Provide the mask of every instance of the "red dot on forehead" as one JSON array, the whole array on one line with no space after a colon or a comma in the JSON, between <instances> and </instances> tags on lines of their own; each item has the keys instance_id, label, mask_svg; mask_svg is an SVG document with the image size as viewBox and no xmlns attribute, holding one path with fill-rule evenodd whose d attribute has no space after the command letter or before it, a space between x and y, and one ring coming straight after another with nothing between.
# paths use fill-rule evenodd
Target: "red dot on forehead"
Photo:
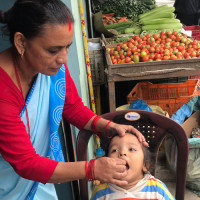
<instances>
[{"instance_id":1,"label":"red dot on forehead","mask_svg":"<svg viewBox=\"0 0 200 200\"><path fill-rule=\"evenodd\" d=\"M68 19L69 31L71 31L71 21L69 16L68 14Z\"/></svg>"}]
</instances>

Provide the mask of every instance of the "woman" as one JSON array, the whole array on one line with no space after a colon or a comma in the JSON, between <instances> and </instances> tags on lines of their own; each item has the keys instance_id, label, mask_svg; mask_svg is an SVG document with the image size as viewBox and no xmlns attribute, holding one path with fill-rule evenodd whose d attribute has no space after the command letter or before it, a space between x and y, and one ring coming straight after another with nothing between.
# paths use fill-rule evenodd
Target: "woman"
<instances>
[{"instance_id":1,"label":"woman","mask_svg":"<svg viewBox=\"0 0 200 200\"><path fill-rule=\"evenodd\" d=\"M135 133L138 137L140 141L146 144L143 136L135 129L131 126L119 125L96 116L91 110L84 106L78 94L74 83L66 66L68 51L73 39L74 25L74 20L68 8L59 0L17 0L14 5L7 13L0 12L0 22L5 23L4 32L9 34L10 40L12 46L0 53L0 200L33 199L57 199L53 183L65 182L74 180L87 178L92 169L93 174L89 179L98 179L105 182L109 182L121 185L128 184L121 179L126 175L125 166L125 162L119 159L101 158L97 160L90 165L90 170L86 169L88 163L84 162L65 163L64 161L57 131L62 116L70 123L83 130L83 128L97 132L112 134L116 132L122 137L126 131Z\"/></svg>"}]
</instances>

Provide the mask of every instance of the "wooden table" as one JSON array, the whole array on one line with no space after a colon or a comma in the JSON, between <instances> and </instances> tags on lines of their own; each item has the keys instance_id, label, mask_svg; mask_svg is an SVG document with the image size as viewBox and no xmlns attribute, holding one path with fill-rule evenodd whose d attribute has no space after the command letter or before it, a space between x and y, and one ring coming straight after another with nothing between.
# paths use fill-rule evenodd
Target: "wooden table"
<instances>
[{"instance_id":1,"label":"wooden table","mask_svg":"<svg viewBox=\"0 0 200 200\"><path fill-rule=\"evenodd\" d=\"M162 61L148 62L133 63L125 64L112 64L110 56L108 52L106 52L107 72L108 87L109 97L109 101L110 111L114 111L116 108L115 84L115 82L135 80L152 79L156 79L176 77L183 77L196 75L200 75L200 59L196 58L191 59L173 60Z\"/></svg>"}]
</instances>

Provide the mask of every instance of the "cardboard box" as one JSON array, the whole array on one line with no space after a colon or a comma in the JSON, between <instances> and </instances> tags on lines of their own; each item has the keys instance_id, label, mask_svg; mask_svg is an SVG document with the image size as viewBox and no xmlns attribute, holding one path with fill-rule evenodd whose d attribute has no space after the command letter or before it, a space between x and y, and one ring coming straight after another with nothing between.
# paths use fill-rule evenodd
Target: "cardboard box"
<instances>
[{"instance_id":1,"label":"cardboard box","mask_svg":"<svg viewBox=\"0 0 200 200\"><path fill-rule=\"evenodd\" d=\"M191 138L191 133L193 128L200 128L200 110L198 111L197 111L190 116L182 125L182 126L185 130L188 137L189 138Z\"/></svg>"}]
</instances>

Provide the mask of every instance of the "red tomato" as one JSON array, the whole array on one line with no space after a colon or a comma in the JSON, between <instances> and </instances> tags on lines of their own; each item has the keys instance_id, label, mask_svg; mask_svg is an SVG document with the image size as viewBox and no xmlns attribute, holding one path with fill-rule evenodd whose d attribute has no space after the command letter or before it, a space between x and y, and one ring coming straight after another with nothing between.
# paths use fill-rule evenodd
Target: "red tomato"
<instances>
[{"instance_id":1,"label":"red tomato","mask_svg":"<svg viewBox=\"0 0 200 200\"><path fill-rule=\"evenodd\" d=\"M161 55L158 53L155 54L155 59L158 60L156 59L161 59Z\"/></svg>"},{"instance_id":2,"label":"red tomato","mask_svg":"<svg viewBox=\"0 0 200 200\"><path fill-rule=\"evenodd\" d=\"M113 59L112 62L113 64L117 64L117 59Z\"/></svg>"},{"instance_id":3,"label":"red tomato","mask_svg":"<svg viewBox=\"0 0 200 200\"><path fill-rule=\"evenodd\" d=\"M178 31L173 31L172 33L173 35L177 35L178 33Z\"/></svg>"},{"instance_id":4,"label":"red tomato","mask_svg":"<svg viewBox=\"0 0 200 200\"><path fill-rule=\"evenodd\" d=\"M131 62L131 58L127 56L125 59L125 63L130 63Z\"/></svg>"},{"instance_id":5,"label":"red tomato","mask_svg":"<svg viewBox=\"0 0 200 200\"><path fill-rule=\"evenodd\" d=\"M118 45L116 48L117 51L119 52L121 49L122 48Z\"/></svg>"},{"instance_id":6,"label":"red tomato","mask_svg":"<svg viewBox=\"0 0 200 200\"><path fill-rule=\"evenodd\" d=\"M152 53L149 55L149 59L155 60L153 59L155 59L155 55L156 54Z\"/></svg>"},{"instance_id":7,"label":"red tomato","mask_svg":"<svg viewBox=\"0 0 200 200\"><path fill-rule=\"evenodd\" d=\"M170 56L165 55L163 58L163 60L169 60L170 58Z\"/></svg>"},{"instance_id":8,"label":"red tomato","mask_svg":"<svg viewBox=\"0 0 200 200\"><path fill-rule=\"evenodd\" d=\"M127 56L131 56L132 54L131 50L129 49L127 52Z\"/></svg>"},{"instance_id":9,"label":"red tomato","mask_svg":"<svg viewBox=\"0 0 200 200\"><path fill-rule=\"evenodd\" d=\"M138 47L134 46L131 48L131 52L133 53L136 52L137 48Z\"/></svg>"},{"instance_id":10,"label":"red tomato","mask_svg":"<svg viewBox=\"0 0 200 200\"><path fill-rule=\"evenodd\" d=\"M174 55L173 55L169 58L172 60L177 60L177 57Z\"/></svg>"},{"instance_id":11,"label":"red tomato","mask_svg":"<svg viewBox=\"0 0 200 200\"><path fill-rule=\"evenodd\" d=\"M145 62L149 61L149 56L144 56L143 58L142 56L142 61Z\"/></svg>"},{"instance_id":12,"label":"red tomato","mask_svg":"<svg viewBox=\"0 0 200 200\"><path fill-rule=\"evenodd\" d=\"M155 52L155 48L154 47L150 47L149 51L150 53L154 53Z\"/></svg>"}]
</instances>

